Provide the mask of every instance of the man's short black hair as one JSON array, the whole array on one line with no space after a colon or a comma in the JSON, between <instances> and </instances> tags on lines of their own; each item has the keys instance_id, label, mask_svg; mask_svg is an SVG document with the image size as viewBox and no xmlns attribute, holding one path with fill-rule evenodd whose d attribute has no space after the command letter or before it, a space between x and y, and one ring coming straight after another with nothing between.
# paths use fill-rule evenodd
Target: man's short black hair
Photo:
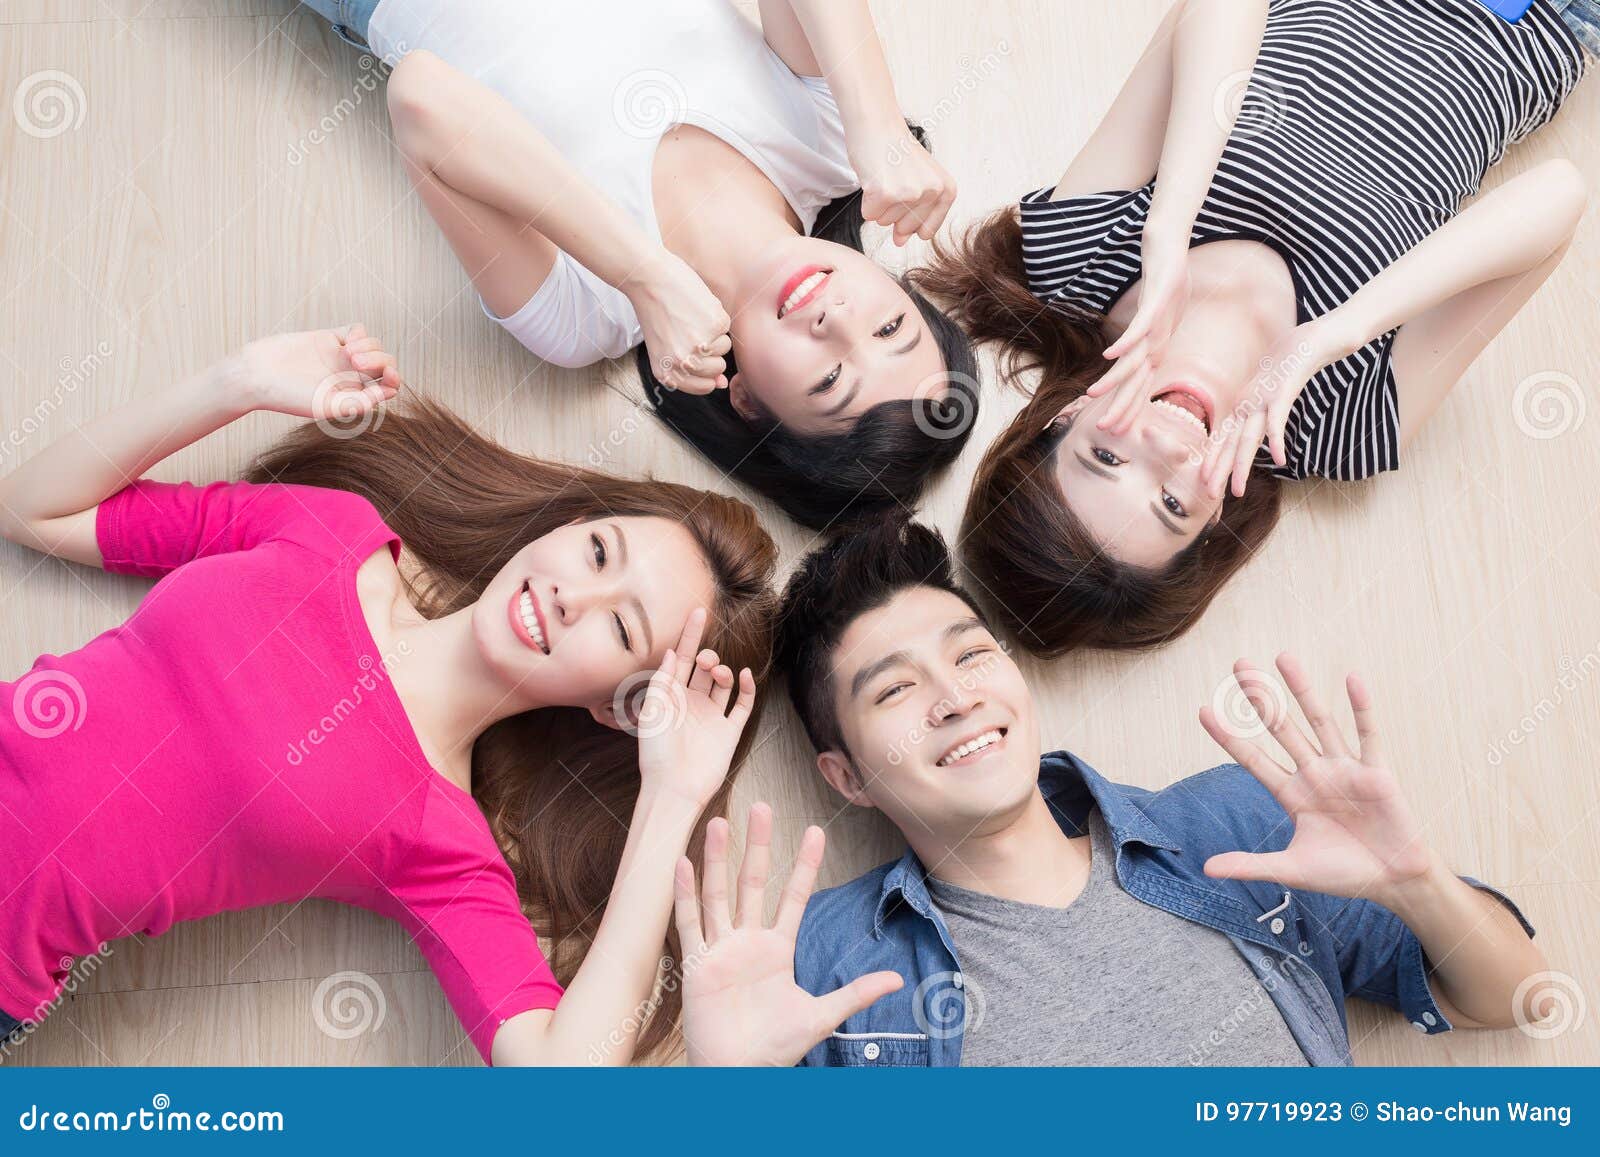
<instances>
[{"instance_id":1,"label":"man's short black hair","mask_svg":"<svg viewBox=\"0 0 1600 1157\"><path fill-rule=\"evenodd\" d=\"M775 649L775 667L785 675L790 698L817 752L846 750L835 711L832 666L833 653L847 630L858 617L882 606L907 588L928 587L949 593L962 600L981 621L988 622L976 602L955 580L949 548L939 533L902 515L840 535L802 559L787 585L780 608Z\"/></svg>"}]
</instances>

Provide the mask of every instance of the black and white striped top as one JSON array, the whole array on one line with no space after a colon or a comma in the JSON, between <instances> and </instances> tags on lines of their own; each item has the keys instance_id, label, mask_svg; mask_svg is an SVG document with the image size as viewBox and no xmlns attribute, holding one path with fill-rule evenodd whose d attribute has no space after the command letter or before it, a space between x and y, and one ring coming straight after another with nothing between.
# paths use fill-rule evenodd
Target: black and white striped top
<instances>
[{"instance_id":1,"label":"black and white striped top","mask_svg":"<svg viewBox=\"0 0 1600 1157\"><path fill-rule=\"evenodd\" d=\"M1293 275L1301 323L1339 307L1376 274L1450 219L1507 148L1550 120L1584 72L1584 53L1547 0L1538 0L1519 23L1505 23L1476 0L1272 0L1261 49L1232 133L1193 231L1192 245L1238 237L1267 243L1283 257ZM1141 275L1140 240L1155 182L1138 188L1049 200L1051 188L1031 193L1020 203L1024 267L1033 293L1104 314ZM1398 423L1390 332L1319 372L1298 399L1286 428L1287 476L1355 480L1398 467Z\"/></svg>"}]
</instances>

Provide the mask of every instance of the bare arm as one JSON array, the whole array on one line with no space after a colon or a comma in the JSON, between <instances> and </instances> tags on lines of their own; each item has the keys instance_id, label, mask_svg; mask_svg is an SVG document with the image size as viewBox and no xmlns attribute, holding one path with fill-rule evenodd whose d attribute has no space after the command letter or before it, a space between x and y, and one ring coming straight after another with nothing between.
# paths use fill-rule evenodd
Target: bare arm
<instances>
[{"instance_id":1,"label":"bare arm","mask_svg":"<svg viewBox=\"0 0 1600 1157\"><path fill-rule=\"evenodd\" d=\"M723 355L730 348L728 315L697 274L653 239L608 196L593 186L521 113L497 92L426 51L413 51L400 60L388 81L388 105L397 145L414 168L464 196L488 206L520 226L533 228L607 283L627 295L637 314L660 379L670 386L701 394L725 384Z\"/></svg>"},{"instance_id":2,"label":"bare arm","mask_svg":"<svg viewBox=\"0 0 1600 1157\"><path fill-rule=\"evenodd\" d=\"M770 46L797 75L824 75L839 107L851 163L863 187L863 217L893 230L894 242L902 245L914 234L930 240L945 219L956 194L955 180L909 133L867 0L760 0L763 32Z\"/></svg>"},{"instance_id":3,"label":"bare arm","mask_svg":"<svg viewBox=\"0 0 1600 1157\"><path fill-rule=\"evenodd\" d=\"M98 505L168 456L255 409L269 409L306 417L355 416L357 408L371 407L392 396L401 384L393 360L359 325L342 329L283 335L256 342L209 369L151 397L140 398L76 430L46 448L0 480L0 531L6 538L42 552L91 566L104 565L94 531Z\"/></svg>"},{"instance_id":4,"label":"bare arm","mask_svg":"<svg viewBox=\"0 0 1600 1157\"><path fill-rule=\"evenodd\" d=\"M755 701L754 679L748 670L741 672L735 698L733 673L710 652L698 651L706 612L697 611L653 678L648 695L667 700L656 716L674 721L665 730L647 729L640 734L641 791L606 912L578 973L555 1009L529 1012L508 1019L495 1034L491 1058L496 1065L529 1065L626 1064L632 1058L646 1015L673 902L674 874L701 809L725 778L734 750Z\"/></svg>"}]
</instances>

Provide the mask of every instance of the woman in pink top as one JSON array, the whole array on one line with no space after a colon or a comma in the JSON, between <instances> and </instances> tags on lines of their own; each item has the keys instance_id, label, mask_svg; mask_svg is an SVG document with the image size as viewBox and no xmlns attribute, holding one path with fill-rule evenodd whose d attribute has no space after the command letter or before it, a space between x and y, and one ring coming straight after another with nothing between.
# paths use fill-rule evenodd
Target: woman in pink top
<instances>
[{"instance_id":1,"label":"woman in pink top","mask_svg":"<svg viewBox=\"0 0 1600 1157\"><path fill-rule=\"evenodd\" d=\"M45 655L0 695L0 1029L43 1019L75 959L116 938L231 909L325 896L401 920L433 968L473 1044L494 1064L625 1062L672 1031L675 1008L639 1032L636 1011L650 999L668 930L673 870L703 812L720 810L767 655L775 549L745 504L660 482L633 482L513 455L425 402L406 414L379 412L401 386L393 359L359 327L267 338L184 384L142 399L69 435L0 481L0 529L8 539L71 561L160 579L129 621L64 656ZM153 482L140 475L173 452L257 408L316 418L257 464L250 481L202 486ZM525 908L556 938L574 932L594 950L559 980L541 952Z\"/></svg>"}]
</instances>

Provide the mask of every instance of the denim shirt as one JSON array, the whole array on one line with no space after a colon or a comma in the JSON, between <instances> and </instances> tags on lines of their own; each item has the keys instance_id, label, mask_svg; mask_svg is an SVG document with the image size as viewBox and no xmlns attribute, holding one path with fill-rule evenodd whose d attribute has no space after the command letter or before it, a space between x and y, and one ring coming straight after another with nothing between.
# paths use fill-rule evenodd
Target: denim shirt
<instances>
[{"instance_id":1,"label":"denim shirt","mask_svg":"<svg viewBox=\"0 0 1600 1157\"><path fill-rule=\"evenodd\" d=\"M1430 1035L1451 1029L1430 991L1424 954L1418 939L1392 912L1371 901L1287 889L1272 883L1207 878L1202 867L1211 855L1236 850L1267 852L1285 848L1294 830L1290 819L1264 787L1239 765L1223 765L1154 792L1108 781L1070 753L1054 751L1041 760L1040 789L1065 834L1085 835L1090 808L1099 808L1116 849L1115 875L1122 889L1144 902L1224 934L1232 941L1273 1001L1310 1065L1351 1064L1344 1004L1355 995L1396 1009L1419 1031ZM959 957L944 920L928 894L925 868L910 850L901 859L811 898L796 941L795 976L802 988L819 995L875 970L900 972L905 986L852 1017L802 1059L805 1065L958 1066L966 1011ZM1218 1008L1219 1038L1196 1049L1198 1064L1226 1031L1226 1009ZM1508 906L1531 936L1533 930L1509 899L1486 888Z\"/></svg>"}]
</instances>

